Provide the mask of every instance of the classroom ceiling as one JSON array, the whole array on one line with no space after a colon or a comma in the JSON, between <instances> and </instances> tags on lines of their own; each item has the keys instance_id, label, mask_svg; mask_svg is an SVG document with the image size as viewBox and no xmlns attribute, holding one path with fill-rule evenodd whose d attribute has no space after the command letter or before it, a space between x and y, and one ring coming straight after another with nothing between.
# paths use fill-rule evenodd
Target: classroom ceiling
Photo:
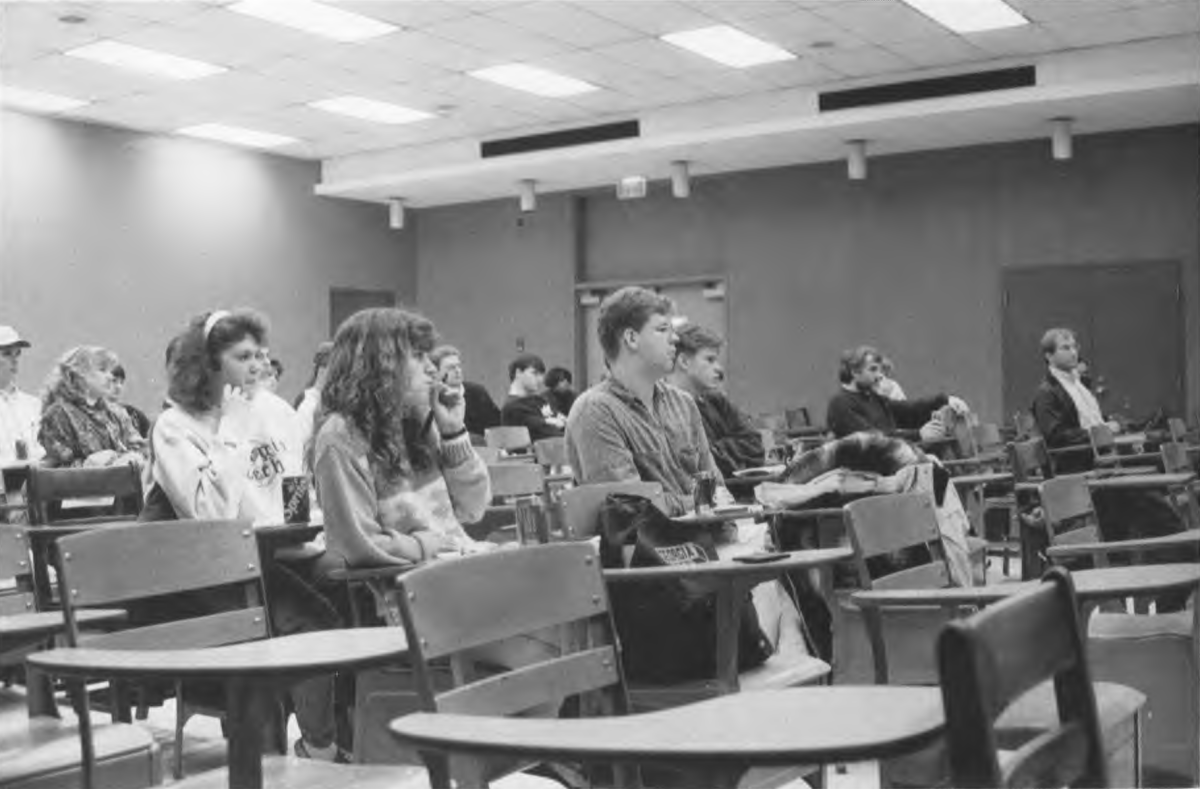
<instances>
[{"instance_id":1,"label":"classroom ceiling","mask_svg":"<svg viewBox=\"0 0 1200 789\"><path fill-rule=\"evenodd\" d=\"M435 205L511 194L520 178L536 179L545 190L593 187L632 173L664 178L671 159L688 158L697 174L840 158L847 139L867 138L875 154L1044 136L1047 118L1070 114L1084 132L1200 120L1200 55L1180 65L1185 77L1099 71L1088 85L1037 86L1026 100L994 96L907 112L877 111L831 119L814 113L815 91L959 72L977 67L1044 63L1047 59L1174 39L1195 47L1200 26L1200 0L1009 0L1031 23L1017 28L967 35L954 34L897 0L364 0L336 4L397 27L387 35L355 43L342 43L230 11L227 2L3 2L0 6L0 85L68 95L90 103L59 114L69 119L160 133L202 123L225 123L298 138L273 152L325 163L320 194L370 200L402 195L414 205ZM659 35L725 23L786 48L796 59L742 69L727 67L666 44ZM633 118L643 119L643 140L482 160L477 145L484 140ZM65 51L104 39L210 62L228 70L189 81L162 80L66 56ZM514 62L530 64L593 83L599 90L563 98L539 98L470 77L473 70ZM434 118L397 127L322 112L308 103L351 93L432 113Z\"/></svg>"}]
</instances>

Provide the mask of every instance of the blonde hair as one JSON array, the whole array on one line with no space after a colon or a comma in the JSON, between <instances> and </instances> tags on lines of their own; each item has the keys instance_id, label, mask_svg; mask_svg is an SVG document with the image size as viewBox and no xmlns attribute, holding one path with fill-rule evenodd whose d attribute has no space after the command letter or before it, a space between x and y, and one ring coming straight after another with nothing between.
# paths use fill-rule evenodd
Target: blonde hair
<instances>
[{"instance_id":1,"label":"blonde hair","mask_svg":"<svg viewBox=\"0 0 1200 789\"><path fill-rule=\"evenodd\" d=\"M86 400L87 388L84 376L88 372L110 370L119 365L119 359L114 352L99 346L78 346L69 350L59 358L46 379L42 395L43 407L46 408L58 401L81 402Z\"/></svg>"}]
</instances>

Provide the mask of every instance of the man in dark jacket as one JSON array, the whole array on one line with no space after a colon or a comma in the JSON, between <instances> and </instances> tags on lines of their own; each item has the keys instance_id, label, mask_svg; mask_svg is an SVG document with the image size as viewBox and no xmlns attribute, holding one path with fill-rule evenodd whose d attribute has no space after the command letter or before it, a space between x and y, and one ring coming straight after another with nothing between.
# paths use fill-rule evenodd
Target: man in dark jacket
<instances>
[{"instance_id":1,"label":"man in dark jacket","mask_svg":"<svg viewBox=\"0 0 1200 789\"><path fill-rule=\"evenodd\" d=\"M675 368L668 380L692 395L699 409L714 460L724 476L729 478L736 470L761 466L765 463L765 452L761 435L746 415L739 410L721 390L725 375L718 357L724 340L714 332L695 324L683 324L677 331Z\"/></svg>"},{"instance_id":2,"label":"man in dark jacket","mask_svg":"<svg viewBox=\"0 0 1200 789\"><path fill-rule=\"evenodd\" d=\"M521 354L509 364L510 387L508 396L501 411L501 423L506 426L525 426L529 431L531 440L536 441L541 439L564 436L566 416L556 412L545 395L545 365L541 358L533 354Z\"/></svg>"},{"instance_id":3,"label":"man in dark jacket","mask_svg":"<svg viewBox=\"0 0 1200 789\"><path fill-rule=\"evenodd\" d=\"M465 416L465 425L471 435L481 438L488 427L495 427L501 425L501 415L499 409L485 387L477 383L465 381L460 351L453 346L443 345L433 350L429 356L431 362L437 367L439 376L448 389L464 397L466 409Z\"/></svg>"},{"instance_id":4,"label":"man in dark jacket","mask_svg":"<svg viewBox=\"0 0 1200 789\"><path fill-rule=\"evenodd\" d=\"M882 355L872 346L860 346L842 353L839 371L840 390L829 402L826 414L826 425L838 439L855 432L880 432L888 436L900 429L918 430L928 421L936 410L948 404L961 415L968 412L967 404L958 397L941 394L933 397L915 400L892 400L881 395L876 390L882 374Z\"/></svg>"}]
</instances>

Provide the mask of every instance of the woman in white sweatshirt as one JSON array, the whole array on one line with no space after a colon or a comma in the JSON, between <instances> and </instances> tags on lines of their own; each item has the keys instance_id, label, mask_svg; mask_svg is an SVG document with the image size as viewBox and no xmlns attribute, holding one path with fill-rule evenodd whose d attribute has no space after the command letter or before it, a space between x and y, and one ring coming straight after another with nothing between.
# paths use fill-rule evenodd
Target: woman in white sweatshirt
<instances>
[{"instance_id":1,"label":"woman in white sweatshirt","mask_svg":"<svg viewBox=\"0 0 1200 789\"><path fill-rule=\"evenodd\" d=\"M250 310L217 310L193 319L186 330L172 341L168 355L168 407L156 421L151 433L151 483L141 520L184 519L245 519L257 524L282 523L282 480L285 475L302 473L302 456L291 406L266 401L255 385L265 365L266 321ZM274 633L285 634L339 627L337 614L297 571L273 562L274 571L266 577ZM338 758L332 677L320 677L294 686L291 695L303 737L295 746L296 755L331 760ZM185 609L196 615L196 606L220 611L225 605L218 595L207 595L203 601L189 600Z\"/></svg>"}]
</instances>

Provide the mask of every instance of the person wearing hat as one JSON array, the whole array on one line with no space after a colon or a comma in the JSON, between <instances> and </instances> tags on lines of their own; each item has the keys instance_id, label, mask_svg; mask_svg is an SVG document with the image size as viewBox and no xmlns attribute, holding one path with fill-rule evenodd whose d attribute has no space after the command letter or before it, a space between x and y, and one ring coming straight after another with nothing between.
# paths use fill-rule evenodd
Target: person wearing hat
<instances>
[{"instance_id":1,"label":"person wearing hat","mask_svg":"<svg viewBox=\"0 0 1200 789\"><path fill-rule=\"evenodd\" d=\"M19 370L19 359L24 348L30 347L30 343L22 339L14 328L0 324L0 464L6 464L27 460L40 460L44 453L36 438L41 420L41 402L37 397L21 391L17 387L16 381Z\"/></svg>"}]
</instances>

